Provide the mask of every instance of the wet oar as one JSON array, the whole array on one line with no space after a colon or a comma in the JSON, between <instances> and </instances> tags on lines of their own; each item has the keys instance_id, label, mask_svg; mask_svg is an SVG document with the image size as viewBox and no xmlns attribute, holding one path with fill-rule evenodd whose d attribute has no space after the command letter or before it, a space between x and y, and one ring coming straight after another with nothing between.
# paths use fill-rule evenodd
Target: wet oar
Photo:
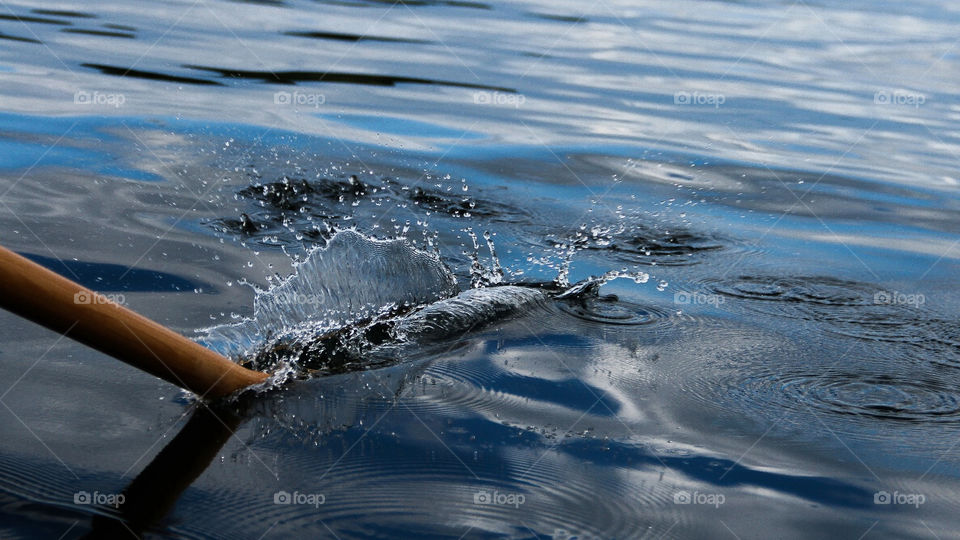
<instances>
[{"instance_id":1,"label":"wet oar","mask_svg":"<svg viewBox=\"0 0 960 540\"><path fill-rule=\"evenodd\" d=\"M163 518L175 504L184 491L204 472L233 434L244 418L221 409L215 411L201 404L181 431L169 442L122 492L124 498L116 515L95 514L92 521L92 529L85 539L114 539L128 537L141 538L144 532Z\"/></svg>"},{"instance_id":2,"label":"wet oar","mask_svg":"<svg viewBox=\"0 0 960 540\"><path fill-rule=\"evenodd\" d=\"M247 369L151 320L108 300L104 297L0 246L0 307L10 311L204 397L219 397L264 380L268 374Z\"/></svg>"}]
</instances>

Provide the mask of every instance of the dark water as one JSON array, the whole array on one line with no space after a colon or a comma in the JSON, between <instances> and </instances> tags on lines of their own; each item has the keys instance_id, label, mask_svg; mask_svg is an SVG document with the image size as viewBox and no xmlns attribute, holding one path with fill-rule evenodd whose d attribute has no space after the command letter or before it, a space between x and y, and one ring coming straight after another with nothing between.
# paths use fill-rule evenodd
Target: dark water
<instances>
[{"instance_id":1,"label":"dark water","mask_svg":"<svg viewBox=\"0 0 960 540\"><path fill-rule=\"evenodd\" d=\"M0 10L0 213L2 244L238 359L313 336L336 335L337 363L324 353L297 364L286 347L260 358L288 382L209 410L167 384L5 313L0 332L0 538L150 537L155 538L949 538L957 531L960 422L959 250L956 7L946 2L856 1L837 6L799 2L479 2L324 1L4 4ZM562 297L561 291L591 277L606 276L600 289ZM385 335L366 325L398 315Z\"/></svg>"}]
</instances>

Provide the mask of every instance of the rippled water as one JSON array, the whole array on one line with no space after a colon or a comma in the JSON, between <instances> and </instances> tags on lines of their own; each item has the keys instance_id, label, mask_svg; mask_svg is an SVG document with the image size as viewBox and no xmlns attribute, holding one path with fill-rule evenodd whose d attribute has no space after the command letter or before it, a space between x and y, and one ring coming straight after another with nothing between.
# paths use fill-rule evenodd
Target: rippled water
<instances>
[{"instance_id":1,"label":"rippled water","mask_svg":"<svg viewBox=\"0 0 960 540\"><path fill-rule=\"evenodd\" d=\"M268 389L207 408L169 385L7 314L1 327L0 537L280 538L652 538L951 537L957 529L960 417L959 247L956 7L948 3L636 2L311 1L203 2L3 4L0 14L0 217L5 245L241 361L278 372Z\"/></svg>"}]
</instances>

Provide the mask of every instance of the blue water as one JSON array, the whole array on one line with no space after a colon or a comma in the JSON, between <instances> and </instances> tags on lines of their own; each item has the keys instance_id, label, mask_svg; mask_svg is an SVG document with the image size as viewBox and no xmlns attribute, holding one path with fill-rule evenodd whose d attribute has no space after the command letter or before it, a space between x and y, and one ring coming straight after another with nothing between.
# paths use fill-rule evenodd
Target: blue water
<instances>
[{"instance_id":1,"label":"blue water","mask_svg":"<svg viewBox=\"0 0 960 540\"><path fill-rule=\"evenodd\" d=\"M367 316L399 297L423 305L456 293L426 279L421 254L451 273L459 291L508 284L548 288L550 298L443 335L346 351L347 362L304 365L281 387L206 408L186 392L6 313L0 314L0 538L148 537L153 538L948 538L957 530L960 417L960 225L956 7L946 2L631 2L315 1L5 4L0 9L0 220L2 244L244 362L303 322L347 332L369 323L336 317L318 308L362 304ZM336 233L350 228L372 239L404 239L384 265L405 275L360 271L371 260L339 251ZM624 274L582 298L555 298L557 289L615 271ZM325 266L301 262L329 243ZM294 286L266 292L299 269Z\"/></svg>"}]
</instances>

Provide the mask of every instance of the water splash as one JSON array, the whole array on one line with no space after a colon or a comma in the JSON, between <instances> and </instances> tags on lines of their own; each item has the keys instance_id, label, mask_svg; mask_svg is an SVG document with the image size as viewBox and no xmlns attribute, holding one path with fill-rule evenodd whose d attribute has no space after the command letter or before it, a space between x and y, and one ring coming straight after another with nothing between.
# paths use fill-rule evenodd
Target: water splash
<instances>
[{"instance_id":1,"label":"water splash","mask_svg":"<svg viewBox=\"0 0 960 540\"><path fill-rule=\"evenodd\" d=\"M459 291L455 277L436 255L418 250L401 240L376 240L349 230L337 233L324 248L315 249L303 260L295 264L295 271L291 276L266 290L255 289L253 317L234 324L223 325L202 330L201 343L223 354L235 357L243 355L280 333L307 328L312 332L325 332L339 329L389 310L426 304L456 295Z\"/></svg>"},{"instance_id":2,"label":"water splash","mask_svg":"<svg viewBox=\"0 0 960 540\"><path fill-rule=\"evenodd\" d=\"M471 276L473 288L460 293L455 276L435 254L418 250L403 240L376 240L351 230L337 233L324 248L317 249L295 264L295 273L265 290L255 288L254 315L239 322L206 329L200 342L226 355L236 357L244 365L274 374L265 386L270 389L294 377L337 374L372 369L394 364L415 348L457 339L488 324L537 309L556 299L561 310L582 320L623 325L644 324L663 318L663 314L623 302L612 296L600 298L599 287L615 279L626 278L645 284L650 276L643 272L613 271L567 286L554 282L517 285L503 284L503 272L490 233L482 234L492 260L489 270L479 262L480 243L476 234L468 230L475 247Z\"/></svg>"},{"instance_id":3,"label":"water splash","mask_svg":"<svg viewBox=\"0 0 960 540\"><path fill-rule=\"evenodd\" d=\"M504 272L496 252L492 236L489 231L485 231L483 235L491 260L489 269L481 261L479 240L475 232L471 228L462 230L467 233L471 240L473 245L473 251L463 253L468 257L471 262L470 270L471 288L478 288L502 284L504 277Z\"/></svg>"},{"instance_id":4,"label":"water splash","mask_svg":"<svg viewBox=\"0 0 960 540\"><path fill-rule=\"evenodd\" d=\"M490 235L483 235L494 260L492 271L484 270L483 287L460 293L455 276L436 255L418 250L403 240L376 240L351 230L337 233L324 248L315 250L295 265L294 274L265 290L255 288L254 315L239 322L203 330L202 343L251 367L273 373L265 387L271 388L293 377L308 375L325 375L377 368L397 361L399 347L458 337L487 323L546 302L551 292L541 288L493 284L502 280L502 272Z\"/></svg>"}]
</instances>

